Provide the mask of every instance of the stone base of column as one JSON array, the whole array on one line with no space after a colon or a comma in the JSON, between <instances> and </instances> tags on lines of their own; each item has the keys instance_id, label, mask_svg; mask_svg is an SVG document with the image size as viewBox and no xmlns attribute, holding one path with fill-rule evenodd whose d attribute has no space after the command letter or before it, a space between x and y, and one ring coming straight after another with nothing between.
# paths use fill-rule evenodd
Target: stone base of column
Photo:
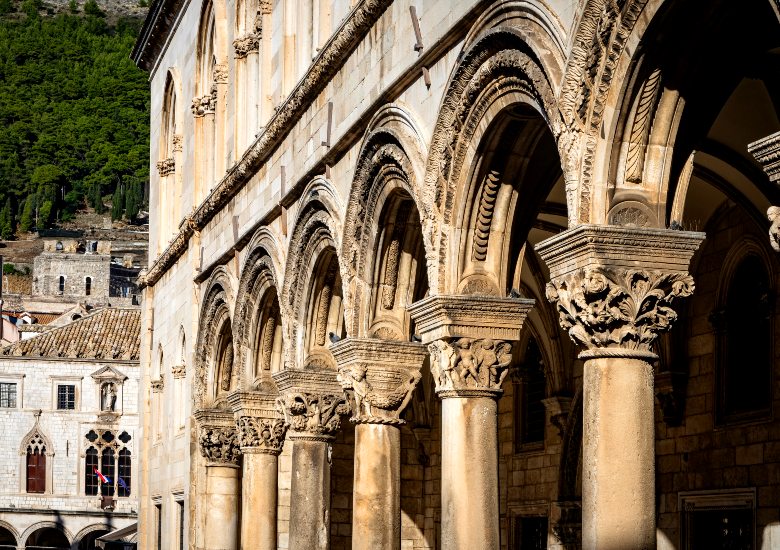
<instances>
[{"instance_id":1,"label":"stone base of column","mask_svg":"<svg viewBox=\"0 0 780 550\"><path fill-rule=\"evenodd\" d=\"M401 550L400 476L401 446L399 427L381 424L358 424L355 429L355 455L352 546L353 550L372 550L376 549Z\"/></svg>"}]
</instances>

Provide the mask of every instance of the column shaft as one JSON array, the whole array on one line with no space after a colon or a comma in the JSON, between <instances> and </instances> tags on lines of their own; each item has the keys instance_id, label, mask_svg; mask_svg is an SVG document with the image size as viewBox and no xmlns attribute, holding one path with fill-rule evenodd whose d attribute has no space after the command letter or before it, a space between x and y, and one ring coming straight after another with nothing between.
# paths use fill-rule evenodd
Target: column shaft
<instances>
[{"instance_id":1,"label":"column shaft","mask_svg":"<svg viewBox=\"0 0 780 550\"><path fill-rule=\"evenodd\" d=\"M239 501L240 495L239 478L239 469L234 466L208 465L207 470L207 483L205 499L205 523L204 536L205 550L236 550L238 546L239 522Z\"/></svg>"},{"instance_id":2,"label":"column shaft","mask_svg":"<svg viewBox=\"0 0 780 550\"><path fill-rule=\"evenodd\" d=\"M401 546L400 473L400 429L386 424L357 424L355 431L355 460L353 506L353 522L352 545L353 550L371 550L375 549L400 550Z\"/></svg>"},{"instance_id":3,"label":"column shaft","mask_svg":"<svg viewBox=\"0 0 780 550\"><path fill-rule=\"evenodd\" d=\"M451 397L442 399L442 515L441 520L442 548L455 550L484 549L499 549L498 454L497 425L497 401L491 397Z\"/></svg>"},{"instance_id":4,"label":"column shaft","mask_svg":"<svg viewBox=\"0 0 780 550\"><path fill-rule=\"evenodd\" d=\"M623 358L599 358L586 361L584 369L583 390L584 405L582 502L583 516L582 542L584 550L650 549L655 548L654 427L653 367L644 360Z\"/></svg>"},{"instance_id":5,"label":"column shaft","mask_svg":"<svg viewBox=\"0 0 780 550\"><path fill-rule=\"evenodd\" d=\"M275 550L277 546L277 529L278 459L277 454L252 452L243 456L242 494L241 550Z\"/></svg>"},{"instance_id":6,"label":"column shaft","mask_svg":"<svg viewBox=\"0 0 780 550\"><path fill-rule=\"evenodd\" d=\"M330 443L322 440L293 439L289 546L290 550L328 550L330 541L330 466L329 457Z\"/></svg>"}]
</instances>

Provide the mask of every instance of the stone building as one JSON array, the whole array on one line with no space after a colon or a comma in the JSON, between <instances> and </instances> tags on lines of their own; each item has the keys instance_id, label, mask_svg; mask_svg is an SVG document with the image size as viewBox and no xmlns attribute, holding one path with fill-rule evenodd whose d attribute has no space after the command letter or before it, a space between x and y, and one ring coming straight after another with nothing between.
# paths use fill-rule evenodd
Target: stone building
<instances>
[{"instance_id":1,"label":"stone building","mask_svg":"<svg viewBox=\"0 0 780 550\"><path fill-rule=\"evenodd\" d=\"M150 266L144 277L142 349L143 443L138 541L146 549L501 548L780 548L780 324L777 287L780 210L767 208L780 203L780 5L774 0L689 2L665 0L431 0L423 2L382 0L155 0L132 55L151 76Z\"/></svg>"},{"instance_id":2,"label":"stone building","mask_svg":"<svg viewBox=\"0 0 780 550\"><path fill-rule=\"evenodd\" d=\"M3 348L0 352L0 462L0 549L49 548L91 550L97 537L136 522L138 503L136 494L138 465L137 451L140 310L105 308L48 332ZM111 483L101 483L94 472L94 467L108 477Z\"/></svg>"}]
</instances>

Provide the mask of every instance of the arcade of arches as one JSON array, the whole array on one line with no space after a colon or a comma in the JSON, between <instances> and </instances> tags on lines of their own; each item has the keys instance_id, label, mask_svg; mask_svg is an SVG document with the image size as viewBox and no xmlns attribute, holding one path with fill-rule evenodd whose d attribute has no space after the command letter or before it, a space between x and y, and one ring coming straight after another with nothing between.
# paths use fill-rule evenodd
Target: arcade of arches
<instances>
[{"instance_id":1,"label":"arcade of arches","mask_svg":"<svg viewBox=\"0 0 780 550\"><path fill-rule=\"evenodd\" d=\"M780 24L777 4L768 0L691 2L589 1L577 2L576 17L539 2L453 3L465 16L439 39L440 58L420 44L426 67L412 67L353 118L345 83L361 66L361 47L339 50L342 33L357 33L366 16L387 33L401 10L407 23L409 8L370 11L379 2L359 1L318 55L343 52L325 77L317 73L319 56L279 109L240 114L255 102L240 79L249 72L271 88L275 68L274 32L260 33L253 69L244 53L222 64L219 44L232 8L208 3L201 10L200 47L212 48L192 74L216 75L206 115L166 117L161 133L176 138L175 168L153 181L187 195L190 168L202 183L218 173L213 189L181 223L160 210L151 220L173 234L144 279L148 349L146 382L152 390L147 410L139 535L148 548L239 549L467 549L780 548L780 364L778 295L780 202ZM234 139L218 133L238 119L261 129L233 168L220 167ZM311 100L285 133L276 129L315 79L333 98ZM163 52L151 38L136 47L175 66L178 27ZM187 65L164 76L153 72L153 94L172 94ZM294 140L320 140L318 107L328 112L322 157ZM414 98L438 90L435 116L418 112ZM260 3L257 24L271 25L283 3ZM187 470L179 485L166 488L166 463ZM188 420L167 425L175 406L189 411ZM332 117L350 118L351 123L330 135ZM249 203L267 212L262 218L243 213ZM433 6L419 14L422 23L432 19Z\"/></svg>"}]
</instances>

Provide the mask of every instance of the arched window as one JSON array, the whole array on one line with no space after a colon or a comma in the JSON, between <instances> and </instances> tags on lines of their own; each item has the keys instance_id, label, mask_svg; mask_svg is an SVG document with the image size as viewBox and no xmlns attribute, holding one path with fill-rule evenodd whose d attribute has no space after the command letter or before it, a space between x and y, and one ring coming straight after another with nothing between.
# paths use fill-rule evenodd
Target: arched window
<instances>
[{"instance_id":1,"label":"arched window","mask_svg":"<svg viewBox=\"0 0 780 550\"><path fill-rule=\"evenodd\" d=\"M92 279L91 277L86 277L85 280L85 295L87 296L91 295Z\"/></svg>"},{"instance_id":2,"label":"arched window","mask_svg":"<svg viewBox=\"0 0 780 550\"><path fill-rule=\"evenodd\" d=\"M515 451L525 450L530 446L538 446L544 443L546 412L543 401L546 396L546 383L544 361L538 345L534 337L529 337L521 363L515 374L514 383Z\"/></svg>"},{"instance_id":3,"label":"arched window","mask_svg":"<svg viewBox=\"0 0 780 550\"><path fill-rule=\"evenodd\" d=\"M46 450L41 439L31 441L27 448L26 464L27 474L27 483L26 485L28 493L44 493L46 490Z\"/></svg>"},{"instance_id":4,"label":"arched window","mask_svg":"<svg viewBox=\"0 0 780 550\"><path fill-rule=\"evenodd\" d=\"M766 417L770 413L771 397L772 344L771 311L771 292L769 274L761 258L753 253L742 258L732 273L720 315L720 326L718 358L718 420L722 423L736 422Z\"/></svg>"},{"instance_id":5,"label":"arched window","mask_svg":"<svg viewBox=\"0 0 780 550\"><path fill-rule=\"evenodd\" d=\"M64 293L65 287L65 278L64 276L60 276L59 278L58 291L60 294Z\"/></svg>"},{"instance_id":6,"label":"arched window","mask_svg":"<svg viewBox=\"0 0 780 550\"><path fill-rule=\"evenodd\" d=\"M86 434L86 438L88 447L85 456L85 494L89 496L95 496L99 494L105 497L126 497L131 495L132 470L131 451L128 446L132 438L126 431L122 431L117 437L114 431L93 429Z\"/></svg>"}]
</instances>

